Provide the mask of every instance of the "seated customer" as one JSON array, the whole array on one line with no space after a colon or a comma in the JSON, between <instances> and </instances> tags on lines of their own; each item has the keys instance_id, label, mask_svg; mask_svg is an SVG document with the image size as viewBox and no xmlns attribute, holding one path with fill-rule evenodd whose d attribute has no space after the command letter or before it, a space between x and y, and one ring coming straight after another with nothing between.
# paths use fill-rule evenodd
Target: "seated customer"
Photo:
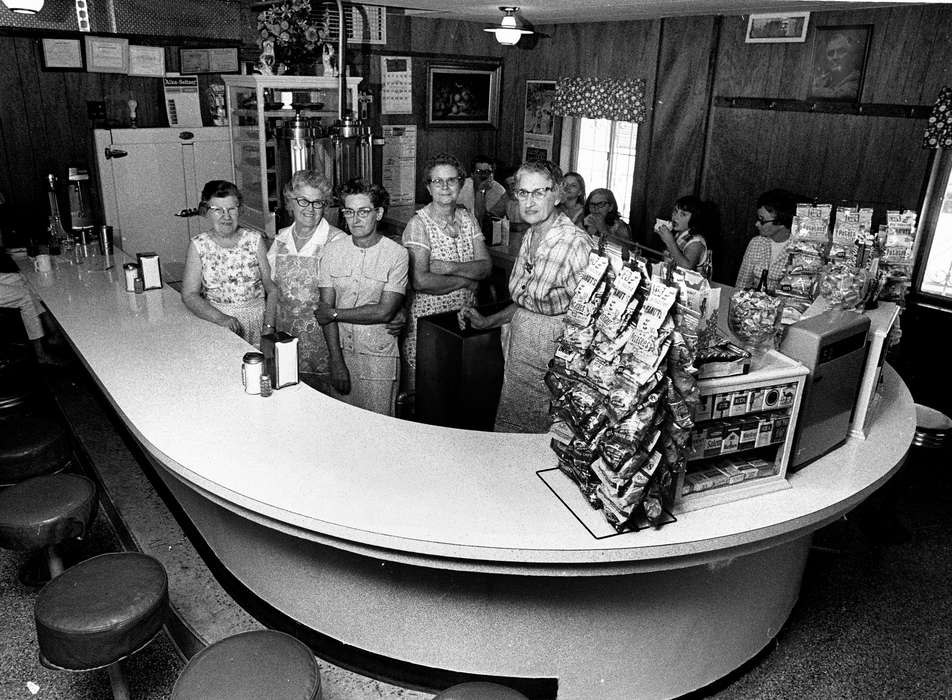
<instances>
[{"instance_id":1,"label":"seated customer","mask_svg":"<svg viewBox=\"0 0 952 700\"><path fill-rule=\"evenodd\" d=\"M506 215L506 188L494 179L495 167L495 160L482 154L473 158L471 175L463 181L459 194L459 203L469 209L474 216L477 222L482 222L483 218L487 213L496 218L501 218Z\"/></svg>"},{"instance_id":2,"label":"seated customer","mask_svg":"<svg viewBox=\"0 0 952 700\"><path fill-rule=\"evenodd\" d=\"M352 235L339 237L327 243L322 253L319 275L320 300L314 314L325 335L329 356L330 379L335 396L352 405L387 415L394 414L399 374L399 353L396 337L388 333L386 324L394 318L403 303L408 279L408 255L406 249L378 233L377 226L390 199L386 189L357 179L347 182L342 188L343 206L340 211Z\"/></svg>"},{"instance_id":3,"label":"seated customer","mask_svg":"<svg viewBox=\"0 0 952 700\"><path fill-rule=\"evenodd\" d=\"M676 200L671 216L671 226L656 224L655 229L665 246L665 258L682 268L698 271L710 280L711 274L711 243L717 238L719 230L719 217L716 206L711 202L706 202L693 195L687 195Z\"/></svg>"},{"instance_id":4,"label":"seated customer","mask_svg":"<svg viewBox=\"0 0 952 700\"><path fill-rule=\"evenodd\" d=\"M294 219L292 225L279 231L267 255L278 294L275 325L277 329L299 338L299 364L302 381L327 394L330 387L327 348L323 333L312 313L319 300L318 277L320 254L326 244L337 237L346 236L345 232L329 224L324 217L325 207L330 204L332 197L332 184L326 177L314 170L302 170L295 173L284 187L285 202Z\"/></svg>"},{"instance_id":5,"label":"seated customer","mask_svg":"<svg viewBox=\"0 0 952 700\"><path fill-rule=\"evenodd\" d=\"M612 192L604 187L593 190L586 200L584 210L583 227L594 240L607 237L625 241L631 241L631 234L629 226L620 218L617 202Z\"/></svg>"},{"instance_id":6,"label":"seated customer","mask_svg":"<svg viewBox=\"0 0 952 700\"><path fill-rule=\"evenodd\" d=\"M242 196L234 184L223 180L214 180L207 182L202 191L199 212L206 217L212 229L194 236L188 248L182 286L182 300L186 307L198 317L229 329L257 348L263 326L266 332L272 330L277 297L271 275L264 240L259 232L239 227L238 220Z\"/></svg>"},{"instance_id":7,"label":"seated customer","mask_svg":"<svg viewBox=\"0 0 952 700\"><path fill-rule=\"evenodd\" d=\"M562 196L557 208L566 215L572 223L583 229L583 221L585 214L586 186L583 177L578 172L568 172L563 175Z\"/></svg>"},{"instance_id":8,"label":"seated customer","mask_svg":"<svg viewBox=\"0 0 952 700\"><path fill-rule=\"evenodd\" d=\"M782 189L773 189L761 194L757 201L757 213L756 224L758 235L751 240L746 248L736 280L735 288L755 288L759 283L763 270L768 270L767 284L768 290L774 291L786 268L786 258L785 251L790 238L792 221L796 211L796 199L790 192Z\"/></svg>"},{"instance_id":9,"label":"seated customer","mask_svg":"<svg viewBox=\"0 0 952 700\"><path fill-rule=\"evenodd\" d=\"M34 296L13 260L0 245L0 307L15 308L19 310L21 320L37 360L44 364L60 364L61 362L47 345L47 340L42 321L43 307L41 302Z\"/></svg>"}]
</instances>

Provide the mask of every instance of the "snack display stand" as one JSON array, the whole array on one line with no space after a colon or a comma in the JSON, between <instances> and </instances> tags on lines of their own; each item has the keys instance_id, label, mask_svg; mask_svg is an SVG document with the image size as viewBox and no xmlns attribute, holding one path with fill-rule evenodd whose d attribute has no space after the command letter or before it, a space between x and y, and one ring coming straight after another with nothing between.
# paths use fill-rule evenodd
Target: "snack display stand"
<instances>
[{"instance_id":1,"label":"snack display stand","mask_svg":"<svg viewBox=\"0 0 952 700\"><path fill-rule=\"evenodd\" d=\"M449 686L449 677L497 679L548 698L670 698L708 685L749 661L777 635L796 603L813 531L841 517L889 479L903 461L915 429L915 408L906 386L888 366L883 369L883 397L864 441L854 439L786 478L790 488L682 513L663 527L594 537L538 476L555 466L547 435L497 434L428 426L369 413L297 385L275 391L269 399L245 394L240 379L241 358L250 348L240 337L190 314L169 286L139 294L125 292L121 272L122 252L117 250L114 270L93 257L81 266L56 263L50 273L35 272L29 260L19 261L21 271L52 314L91 376L207 549L242 590L304 631L318 653L363 669L427 687Z\"/></svg>"}]
</instances>

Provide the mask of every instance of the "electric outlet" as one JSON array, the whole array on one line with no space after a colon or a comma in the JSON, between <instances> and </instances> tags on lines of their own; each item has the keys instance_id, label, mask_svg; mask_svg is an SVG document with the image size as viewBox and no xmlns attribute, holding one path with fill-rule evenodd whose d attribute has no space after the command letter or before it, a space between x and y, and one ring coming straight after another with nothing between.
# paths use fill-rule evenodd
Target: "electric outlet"
<instances>
[{"instance_id":1,"label":"electric outlet","mask_svg":"<svg viewBox=\"0 0 952 700\"><path fill-rule=\"evenodd\" d=\"M100 120L105 121L107 117L105 101L87 101L87 110L88 118L93 121Z\"/></svg>"}]
</instances>

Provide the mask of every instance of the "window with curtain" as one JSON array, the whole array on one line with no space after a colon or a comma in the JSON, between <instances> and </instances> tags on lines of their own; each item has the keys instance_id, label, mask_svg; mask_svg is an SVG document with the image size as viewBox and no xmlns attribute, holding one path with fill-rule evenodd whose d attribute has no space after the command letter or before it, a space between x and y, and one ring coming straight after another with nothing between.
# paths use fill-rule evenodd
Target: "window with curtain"
<instances>
[{"instance_id":1,"label":"window with curtain","mask_svg":"<svg viewBox=\"0 0 952 700\"><path fill-rule=\"evenodd\" d=\"M563 125L561 162L567 169L579 172L585 180L587 192L603 186L610 189L618 202L620 214L627 221L630 210L635 163L635 149L637 138L637 125L646 119L645 84L643 80L628 80L597 78L570 77L560 79L557 84L554 112L563 117Z\"/></svg>"},{"instance_id":2,"label":"window with curtain","mask_svg":"<svg viewBox=\"0 0 952 700\"><path fill-rule=\"evenodd\" d=\"M567 117L563 119L563 133L562 137L563 151L562 161L568 170L573 170L582 175L588 192L600 187L606 187L612 191L616 198L622 219L627 223L630 210L635 163L635 151L637 135L637 124L623 121Z\"/></svg>"}]
</instances>

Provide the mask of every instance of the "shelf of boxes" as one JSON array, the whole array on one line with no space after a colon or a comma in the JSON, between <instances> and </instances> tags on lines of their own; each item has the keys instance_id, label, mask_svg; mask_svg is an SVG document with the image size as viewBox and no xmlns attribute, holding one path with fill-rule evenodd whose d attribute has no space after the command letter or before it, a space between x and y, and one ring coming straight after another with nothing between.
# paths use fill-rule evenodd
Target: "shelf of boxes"
<instances>
[{"instance_id":1,"label":"shelf of boxes","mask_svg":"<svg viewBox=\"0 0 952 700\"><path fill-rule=\"evenodd\" d=\"M756 360L748 374L701 380L698 385L701 397L695 416L695 426L685 472L679 480L676 514L788 488L786 474L807 368L775 351L769 351Z\"/></svg>"}]
</instances>

